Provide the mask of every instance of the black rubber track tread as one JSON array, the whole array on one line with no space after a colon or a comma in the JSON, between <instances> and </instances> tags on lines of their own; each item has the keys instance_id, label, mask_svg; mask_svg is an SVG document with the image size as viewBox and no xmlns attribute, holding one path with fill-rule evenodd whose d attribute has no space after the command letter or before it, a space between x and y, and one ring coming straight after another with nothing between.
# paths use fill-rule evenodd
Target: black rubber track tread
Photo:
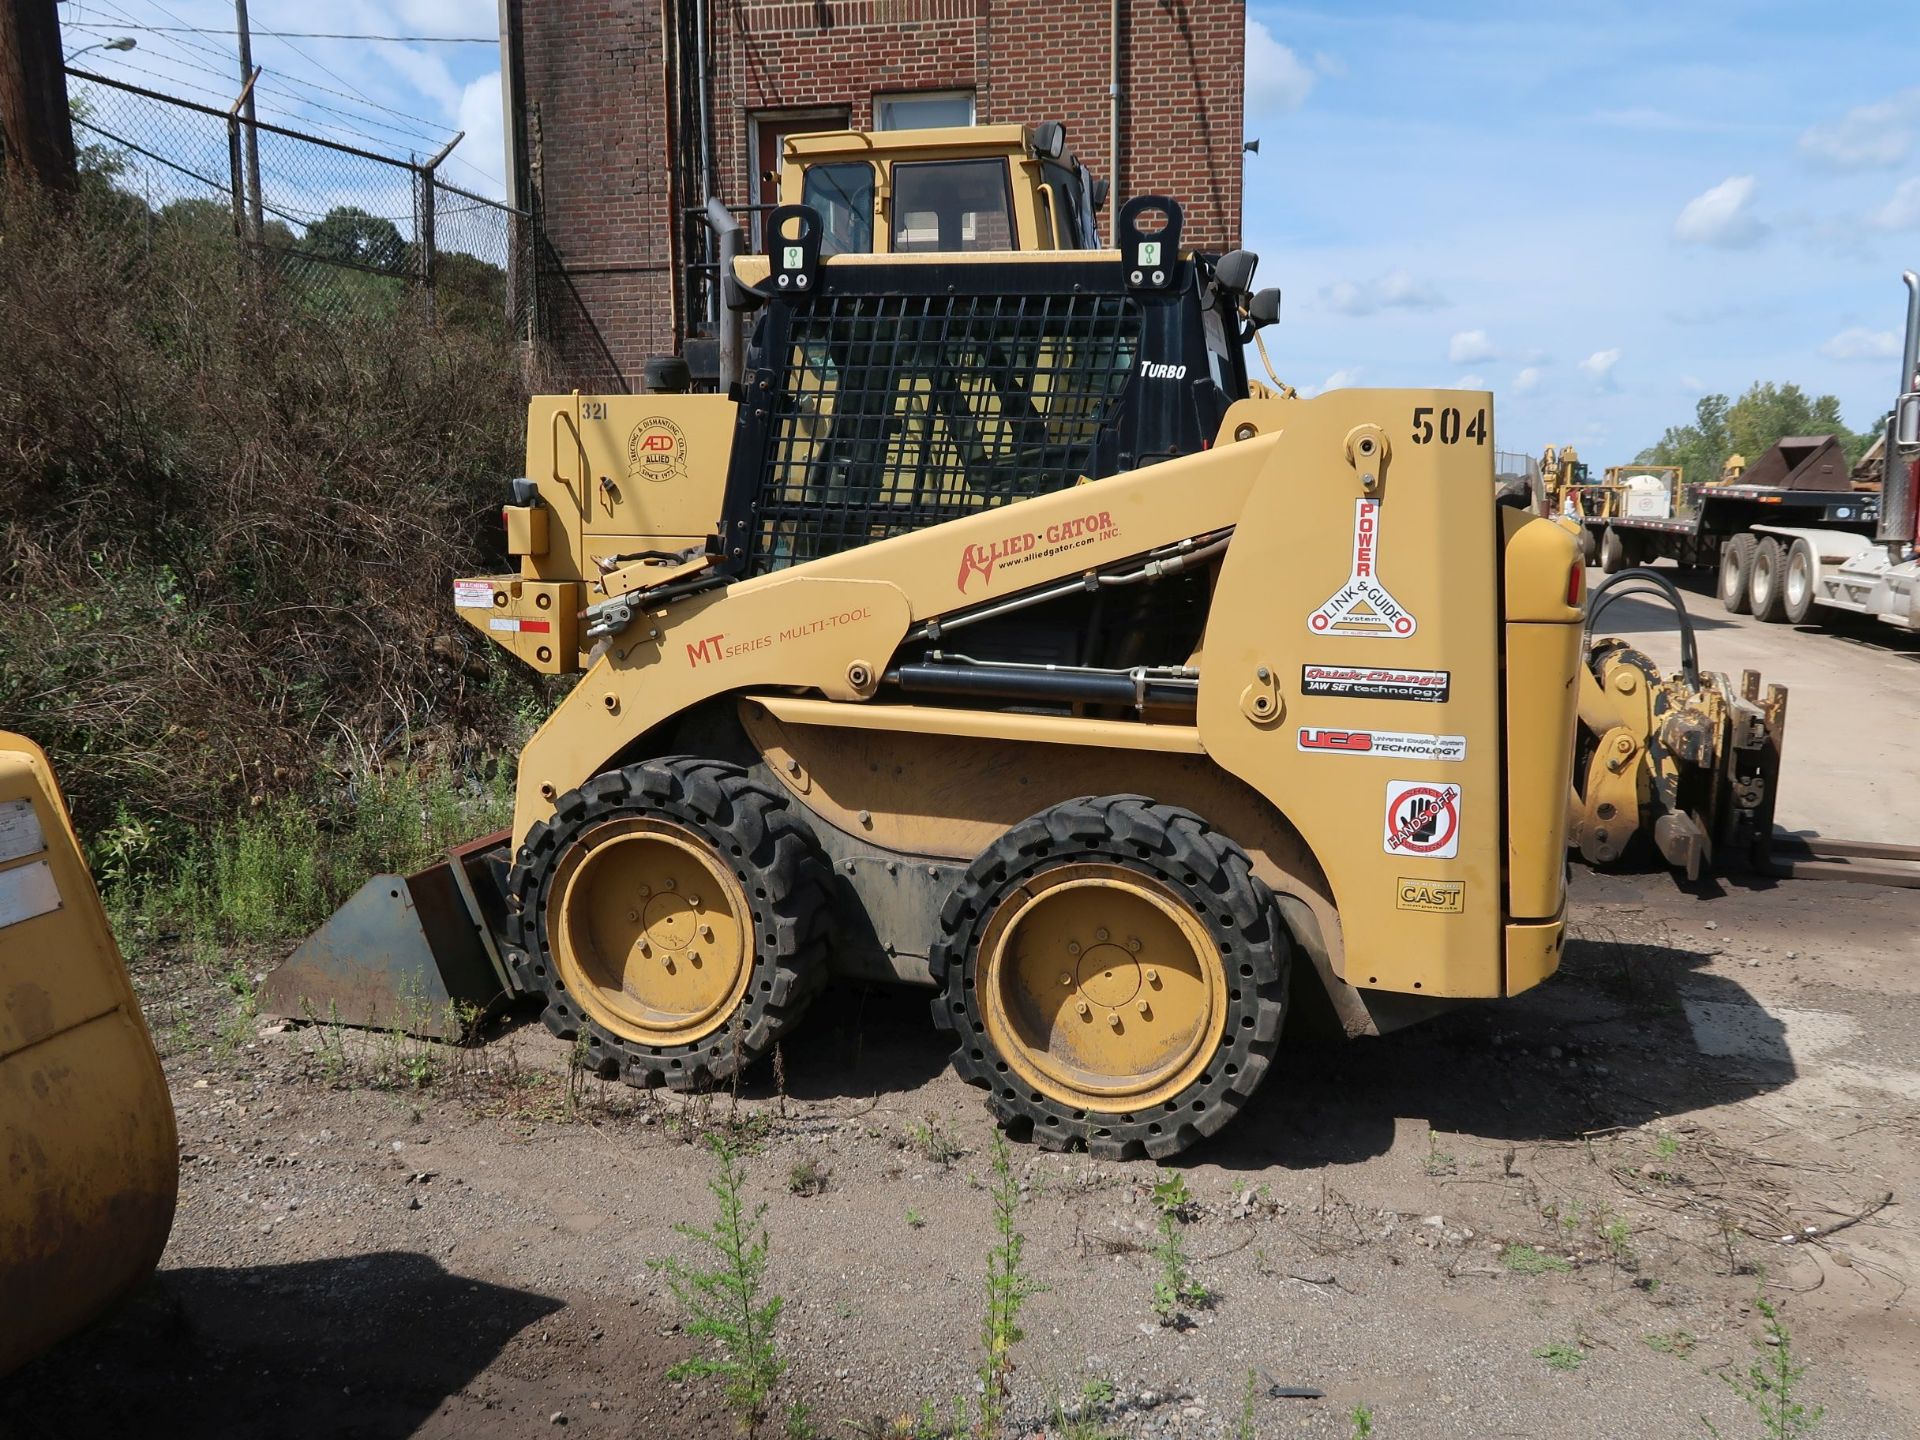
<instances>
[{"instance_id":1,"label":"black rubber track tread","mask_svg":"<svg viewBox=\"0 0 1920 1440\"><path fill-rule=\"evenodd\" d=\"M964 1079L989 1090L988 1107L1009 1133L1057 1151L1083 1147L1099 1158L1169 1158L1226 1125L1252 1097L1277 1052L1283 1023L1293 945L1277 906L1243 850L1192 812L1135 795L1110 795L1065 801L1009 829L973 862L945 905L929 963L938 992L931 1007L935 1024L958 1040L951 1062ZM1118 863L1159 880L1187 899L1219 944L1230 996L1224 1040L1205 1073L1177 1096L1149 1110L1133 1113L1076 1111L1025 1087L994 1052L975 1002L974 979L978 937L1003 897L1042 869L1083 861Z\"/></svg>"},{"instance_id":2,"label":"black rubber track tread","mask_svg":"<svg viewBox=\"0 0 1920 1440\"><path fill-rule=\"evenodd\" d=\"M516 853L509 881L508 961L521 987L546 998L543 1020L556 1035L570 1040L586 1034L587 1066L608 1078L618 1077L637 1087L698 1090L728 1079L766 1054L796 1023L827 977L826 948L830 908L830 871L809 828L792 811L786 794L753 779L740 766L691 755L655 759L600 774L557 800L553 820L536 824ZM603 821L644 814L679 823L703 836L731 866L750 901L756 942L753 972L738 1011L739 1045L734 1018L694 1043L654 1047L621 1037L595 1022L567 993L548 947L546 917L551 881L562 855L584 830Z\"/></svg>"}]
</instances>

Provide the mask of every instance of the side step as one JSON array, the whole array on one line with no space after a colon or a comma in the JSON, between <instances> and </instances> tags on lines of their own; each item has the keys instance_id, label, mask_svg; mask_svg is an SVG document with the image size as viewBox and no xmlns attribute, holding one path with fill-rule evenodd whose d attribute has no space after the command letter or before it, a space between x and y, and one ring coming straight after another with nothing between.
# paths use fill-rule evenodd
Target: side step
<instances>
[{"instance_id":1,"label":"side step","mask_svg":"<svg viewBox=\"0 0 1920 1440\"><path fill-rule=\"evenodd\" d=\"M408 1032L450 1040L464 1039L473 1021L509 998L514 990L498 946L505 915L504 887L510 860L510 832L501 831L449 849L443 860L412 875L376 874L266 978L259 995L262 1014Z\"/></svg>"}]
</instances>

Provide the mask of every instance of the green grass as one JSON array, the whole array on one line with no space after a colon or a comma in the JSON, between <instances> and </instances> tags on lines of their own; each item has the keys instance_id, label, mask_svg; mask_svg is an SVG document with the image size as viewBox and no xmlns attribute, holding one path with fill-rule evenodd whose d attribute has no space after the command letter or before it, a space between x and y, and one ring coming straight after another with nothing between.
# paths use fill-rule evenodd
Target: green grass
<instances>
[{"instance_id":1,"label":"green grass","mask_svg":"<svg viewBox=\"0 0 1920 1440\"><path fill-rule=\"evenodd\" d=\"M1658 1353L1684 1357L1692 1351L1696 1342L1695 1337L1682 1328L1667 1332L1650 1332L1643 1335L1643 1342L1650 1349Z\"/></svg>"},{"instance_id":2,"label":"green grass","mask_svg":"<svg viewBox=\"0 0 1920 1440\"><path fill-rule=\"evenodd\" d=\"M1573 1267L1567 1260L1541 1251L1530 1245L1508 1245L1501 1253L1501 1260L1508 1270L1518 1274L1535 1275L1546 1273L1570 1273Z\"/></svg>"},{"instance_id":3,"label":"green grass","mask_svg":"<svg viewBox=\"0 0 1920 1440\"><path fill-rule=\"evenodd\" d=\"M1541 1359L1551 1368L1557 1371L1568 1372L1578 1369L1585 1359L1585 1350L1576 1344L1562 1341L1554 1341L1531 1351L1532 1356Z\"/></svg>"}]
</instances>

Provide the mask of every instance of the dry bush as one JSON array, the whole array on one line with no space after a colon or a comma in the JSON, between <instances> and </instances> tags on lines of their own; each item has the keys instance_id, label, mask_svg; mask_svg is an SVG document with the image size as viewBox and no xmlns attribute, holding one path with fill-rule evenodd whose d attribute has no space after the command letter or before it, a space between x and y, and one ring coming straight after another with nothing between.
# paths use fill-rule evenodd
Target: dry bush
<instances>
[{"instance_id":1,"label":"dry bush","mask_svg":"<svg viewBox=\"0 0 1920 1440\"><path fill-rule=\"evenodd\" d=\"M150 215L141 203L97 186L69 210L10 196L0 227L0 573L8 617L0 632L0 727L29 733L52 752L84 830L116 822L197 831L279 794L324 799L340 776L415 744L478 753L501 744L535 692L483 638L455 620L448 593L454 575L504 569L498 513L506 477L519 473L528 379L515 343L488 329L425 325L411 302L388 323L312 314L301 291L251 274L229 238L199 216Z\"/></svg>"}]
</instances>

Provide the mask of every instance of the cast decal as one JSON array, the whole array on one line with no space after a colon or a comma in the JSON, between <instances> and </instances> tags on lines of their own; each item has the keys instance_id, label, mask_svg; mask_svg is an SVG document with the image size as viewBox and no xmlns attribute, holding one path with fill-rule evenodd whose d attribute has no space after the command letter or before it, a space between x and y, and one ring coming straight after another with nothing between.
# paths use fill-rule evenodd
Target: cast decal
<instances>
[{"instance_id":1,"label":"cast decal","mask_svg":"<svg viewBox=\"0 0 1920 1440\"><path fill-rule=\"evenodd\" d=\"M640 421L630 434L627 449L627 479L654 482L676 481L686 478L686 453L684 437L679 427L667 417L651 416Z\"/></svg>"},{"instance_id":2,"label":"cast decal","mask_svg":"<svg viewBox=\"0 0 1920 1440\"><path fill-rule=\"evenodd\" d=\"M1401 910L1443 914L1464 914L1464 881L1423 879L1401 876L1396 883L1396 907Z\"/></svg>"},{"instance_id":3,"label":"cast decal","mask_svg":"<svg viewBox=\"0 0 1920 1440\"><path fill-rule=\"evenodd\" d=\"M1302 694L1362 699L1444 702L1450 697L1450 671L1389 669L1349 666L1308 664L1302 666Z\"/></svg>"},{"instance_id":4,"label":"cast decal","mask_svg":"<svg viewBox=\"0 0 1920 1440\"><path fill-rule=\"evenodd\" d=\"M1316 635L1361 638L1407 639L1417 631L1417 619L1396 601L1377 576L1377 560L1381 529L1379 501L1362 497L1356 503L1351 572L1346 582L1306 620L1309 631Z\"/></svg>"},{"instance_id":5,"label":"cast decal","mask_svg":"<svg viewBox=\"0 0 1920 1440\"><path fill-rule=\"evenodd\" d=\"M1467 757L1465 736L1402 732L1301 727L1296 733L1297 747L1301 752L1372 756L1399 759L1462 761Z\"/></svg>"},{"instance_id":6,"label":"cast decal","mask_svg":"<svg viewBox=\"0 0 1920 1440\"><path fill-rule=\"evenodd\" d=\"M996 568L1010 569L1116 537L1120 533L1109 512L1100 511L1049 525L1042 531L1024 531L984 544L968 544L961 555L955 587L964 594L976 576L983 584L990 583Z\"/></svg>"},{"instance_id":7,"label":"cast decal","mask_svg":"<svg viewBox=\"0 0 1920 1440\"><path fill-rule=\"evenodd\" d=\"M1454 785L1419 781L1387 781L1383 848L1389 855L1444 859L1457 857L1460 828L1461 787Z\"/></svg>"}]
</instances>

